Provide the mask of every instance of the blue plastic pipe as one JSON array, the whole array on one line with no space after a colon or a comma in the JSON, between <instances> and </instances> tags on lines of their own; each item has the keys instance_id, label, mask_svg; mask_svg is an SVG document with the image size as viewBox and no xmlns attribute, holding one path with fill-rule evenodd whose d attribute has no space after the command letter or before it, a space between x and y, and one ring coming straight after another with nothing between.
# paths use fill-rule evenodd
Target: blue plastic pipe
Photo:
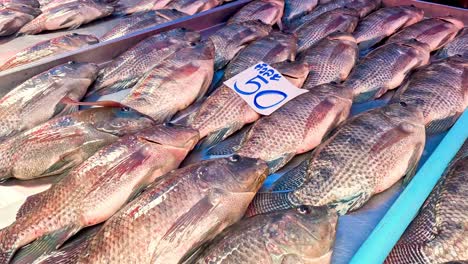
<instances>
[{"instance_id":1,"label":"blue plastic pipe","mask_svg":"<svg viewBox=\"0 0 468 264\"><path fill-rule=\"evenodd\" d=\"M468 136L468 110L466 110L443 139L431 155L387 212L370 235L358 250L351 260L350 264L372 264L383 263L385 259L413 219L417 214L420 208L444 172L446 168L461 147Z\"/></svg>"}]
</instances>

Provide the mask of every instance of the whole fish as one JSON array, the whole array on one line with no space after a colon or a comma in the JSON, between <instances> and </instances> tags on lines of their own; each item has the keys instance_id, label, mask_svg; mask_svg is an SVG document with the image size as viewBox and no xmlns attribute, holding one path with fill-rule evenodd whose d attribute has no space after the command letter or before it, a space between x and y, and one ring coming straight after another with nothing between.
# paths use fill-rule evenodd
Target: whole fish
<instances>
[{"instance_id":1,"label":"whole fish","mask_svg":"<svg viewBox=\"0 0 468 264\"><path fill-rule=\"evenodd\" d=\"M76 63L72 62L58 66L31 78L9 92L0 99L0 141L44 122L55 116L65 115L78 110L78 107L62 103L64 98L69 98L75 100L80 100L86 92L88 87L96 77L98 69L97 65L89 63Z\"/></svg>"},{"instance_id":2,"label":"whole fish","mask_svg":"<svg viewBox=\"0 0 468 264\"><path fill-rule=\"evenodd\" d=\"M101 41L105 41L128 35L134 32L157 25L171 21L188 15L176 10L167 9L162 10L150 11L136 13L130 16L125 18L113 28L102 37L101 36Z\"/></svg>"},{"instance_id":3,"label":"whole fish","mask_svg":"<svg viewBox=\"0 0 468 264\"><path fill-rule=\"evenodd\" d=\"M171 9L175 9L181 12L191 15L211 9L222 4L224 0L172 0L167 4L166 8Z\"/></svg>"},{"instance_id":4,"label":"whole fish","mask_svg":"<svg viewBox=\"0 0 468 264\"><path fill-rule=\"evenodd\" d=\"M53 119L15 136L0 144L0 179L13 177L18 179L27 180L42 177L62 174L79 165L101 148L114 142L122 135L134 133L153 124L151 120L129 109L109 108L98 107L81 111Z\"/></svg>"},{"instance_id":5,"label":"whole fish","mask_svg":"<svg viewBox=\"0 0 468 264\"><path fill-rule=\"evenodd\" d=\"M228 20L228 23L235 23L247 21L252 20L260 20L264 23L270 25L278 24L281 25L281 19L283 15L284 7L284 0L254 0L243 7Z\"/></svg>"},{"instance_id":6,"label":"whole fish","mask_svg":"<svg viewBox=\"0 0 468 264\"><path fill-rule=\"evenodd\" d=\"M420 69L410 76L409 80L397 90L393 100L400 101L418 108L423 112L426 129L426 134L436 134L448 130L465 110L468 106L468 58L454 56L443 60L437 61Z\"/></svg>"},{"instance_id":7,"label":"whole fish","mask_svg":"<svg viewBox=\"0 0 468 264\"><path fill-rule=\"evenodd\" d=\"M348 89L344 89L335 85L325 84L320 86L310 85L307 81L303 88L311 90L307 93L302 94L288 102L275 112L258 120L249 131L237 149L236 153L243 156L262 159L269 165L270 172L274 172L281 168L296 155L310 151L319 145L324 137L333 129L341 123L348 117L352 103L352 91Z\"/></svg>"},{"instance_id":8,"label":"whole fish","mask_svg":"<svg viewBox=\"0 0 468 264\"><path fill-rule=\"evenodd\" d=\"M21 258L22 263L30 263L45 252L44 247L54 250L82 228L103 222L109 218L127 202L149 184L162 175L178 167L180 163L198 140L198 133L191 129L176 127L169 127L161 125L144 130L133 135L126 136L99 151L73 170L61 180L53 185L50 189L29 198L20 210L17 219L12 225L0 230L0 263L7 263L17 249L29 243L34 242L22 254Z\"/></svg>"},{"instance_id":9,"label":"whole fish","mask_svg":"<svg viewBox=\"0 0 468 264\"><path fill-rule=\"evenodd\" d=\"M225 85L221 85L203 102L199 108L190 115L187 122L189 126L198 130L201 138L208 137L205 142L206 145L211 145L224 139L247 124L256 121L260 116L239 96L231 89ZM277 32L273 32L268 36L254 42L241 51L228 65L225 71L225 78L227 79L242 71L260 61L268 63L273 63L295 58L296 45L294 36Z\"/></svg>"},{"instance_id":10,"label":"whole fish","mask_svg":"<svg viewBox=\"0 0 468 264\"><path fill-rule=\"evenodd\" d=\"M419 263L465 263L468 258L468 233L467 229L468 221L468 217L466 213L468 209L467 195L468 191L468 158L467 153L468 145L465 140L464 148L460 151L465 151L464 155L453 162L427 199L419 213L410 225L388 256L385 262L387 264L396 263L400 264Z\"/></svg>"},{"instance_id":11,"label":"whole fish","mask_svg":"<svg viewBox=\"0 0 468 264\"><path fill-rule=\"evenodd\" d=\"M4 36L8 36L14 34L26 24L31 21L37 16L41 13L40 9L25 5L16 4L8 5L0 5L0 37Z\"/></svg>"},{"instance_id":12,"label":"whole fish","mask_svg":"<svg viewBox=\"0 0 468 264\"><path fill-rule=\"evenodd\" d=\"M297 209L284 210L263 215L259 215L247 218L228 228L215 238L194 262L198 264L236 264L241 263L246 264L269 263L330 263L334 244L337 220L337 214L323 207L317 208L302 206Z\"/></svg>"},{"instance_id":13,"label":"whole fish","mask_svg":"<svg viewBox=\"0 0 468 264\"><path fill-rule=\"evenodd\" d=\"M99 41L95 36L91 35L86 35L75 33L69 34L54 38L44 41L38 43L19 52L14 55L2 65L0 67L0 71L26 64L36 61L49 56L60 54L62 53L79 49L79 48L98 43Z\"/></svg>"},{"instance_id":14,"label":"whole fish","mask_svg":"<svg viewBox=\"0 0 468 264\"><path fill-rule=\"evenodd\" d=\"M356 10L348 8L340 8L325 13L313 20L308 22L297 28L294 31L298 38L298 52L303 52L328 35L335 32L346 32L350 33L353 32L359 20Z\"/></svg>"},{"instance_id":15,"label":"whole fish","mask_svg":"<svg viewBox=\"0 0 468 264\"><path fill-rule=\"evenodd\" d=\"M436 57L439 58L444 58L456 55L460 55L464 57L468 57L468 28L466 27L459 32L458 36L437 52Z\"/></svg>"},{"instance_id":16,"label":"whole fish","mask_svg":"<svg viewBox=\"0 0 468 264\"><path fill-rule=\"evenodd\" d=\"M309 13L293 21L288 25L288 29L293 30L298 27L315 19L325 13L336 9L345 7L355 9L361 19L380 6L381 0L334 0L323 4L322 3Z\"/></svg>"},{"instance_id":17,"label":"whole fish","mask_svg":"<svg viewBox=\"0 0 468 264\"><path fill-rule=\"evenodd\" d=\"M213 43L215 47L215 70L219 70L228 64L235 56L238 52L244 48L251 42L268 35L271 30L271 26L265 24L260 21L252 21L254 20L232 24L228 24L208 37Z\"/></svg>"},{"instance_id":18,"label":"whole fish","mask_svg":"<svg viewBox=\"0 0 468 264\"><path fill-rule=\"evenodd\" d=\"M282 18L282 23L287 26L294 20L299 18L309 13L317 6L318 2L318 0L285 0L284 14Z\"/></svg>"},{"instance_id":19,"label":"whole fish","mask_svg":"<svg viewBox=\"0 0 468 264\"><path fill-rule=\"evenodd\" d=\"M401 28L409 26L422 20L425 12L421 9L411 6L394 6L392 7L387 7L379 9L366 17L360 21L353 35L357 40L360 50L367 50L381 41L385 38L393 34Z\"/></svg>"},{"instance_id":20,"label":"whole fish","mask_svg":"<svg viewBox=\"0 0 468 264\"><path fill-rule=\"evenodd\" d=\"M0 5L7 5L11 4L20 5L24 5L29 6L35 8L39 8L40 6L39 2L36 0L0 0Z\"/></svg>"},{"instance_id":21,"label":"whole fish","mask_svg":"<svg viewBox=\"0 0 468 264\"><path fill-rule=\"evenodd\" d=\"M105 223L103 227L91 241L86 250L77 263L177 263L203 243L213 238L227 227L233 224L242 218L248 205L262 184L268 172L266 164L259 160L242 157L236 155L229 158L204 161L174 171L158 179L137 198L123 208Z\"/></svg>"},{"instance_id":22,"label":"whole fish","mask_svg":"<svg viewBox=\"0 0 468 264\"><path fill-rule=\"evenodd\" d=\"M62 4L49 9L44 9L42 14L37 17L22 27L19 33L26 34L36 34L47 30L70 29L75 29L81 26L97 19L111 15L114 11L114 7L113 5L100 2L88 1L74 1L72 2Z\"/></svg>"},{"instance_id":23,"label":"whole fish","mask_svg":"<svg viewBox=\"0 0 468 264\"><path fill-rule=\"evenodd\" d=\"M311 87L327 83L344 81L348 76L350 72L355 65L358 58L358 49L356 40L350 33L340 33L336 32L329 35L316 43L299 55L299 60L306 62L309 66L309 74L307 80L308 86Z\"/></svg>"},{"instance_id":24,"label":"whole fish","mask_svg":"<svg viewBox=\"0 0 468 264\"><path fill-rule=\"evenodd\" d=\"M208 40L191 46L183 48L172 55L167 57L165 61L158 65L145 75L125 98L123 99L122 104L149 116L157 122L162 122L170 120L175 113L186 108L198 99L203 97L212 81L214 71L213 67L214 63L214 47L211 41Z\"/></svg>"},{"instance_id":25,"label":"whole fish","mask_svg":"<svg viewBox=\"0 0 468 264\"><path fill-rule=\"evenodd\" d=\"M403 81L409 72L416 68L429 63L430 47L426 44L413 39L405 41L386 44L374 50L368 54L357 64L350 74L344 85L354 90L355 102L365 102L381 96L389 90L397 88Z\"/></svg>"},{"instance_id":26,"label":"whole fish","mask_svg":"<svg viewBox=\"0 0 468 264\"><path fill-rule=\"evenodd\" d=\"M95 93L102 95L114 93L134 86L143 75L178 50L182 48L190 45L190 43L196 42L201 38L198 33L184 29L178 28L149 37L145 39L117 57L110 63L100 70L97 78L87 96Z\"/></svg>"},{"instance_id":27,"label":"whole fish","mask_svg":"<svg viewBox=\"0 0 468 264\"><path fill-rule=\"evenodd\" d=\"M355 116L347 121L327 140L314 151L311 158L307 160L275 182L272 189L276 192L266 192L257 194L249 210L250 215L294 207L301 205L322 206L327 205L334 208L341 214L360 208L373 195L387 189L405 175L412 176L416 169L418 161L423 151L425 143L425 132L422 113L414 107L401 103L370 110Z\"/></svg>"},{"instance_id":28,"label":"whole fish","mask_svg":"<svg viewBox=\"0 0 468 264\"><path fill-rule=\"evenodd\" d=\"M392 36L387 40L387 43L395 42L399 42L405 40L412 39L416 39L420 41L429 45L432 51L436 50L442 47L451 41L464 26L464 24L462 21L452 17L439 17L437 18L431 18L425 19L417 23L405 28Z\"/></svg>"},{"instance_id":29,"label":"whole fish","mask_svg":"<svg viewBox=\"0 0 468 264\"><path fill-rule=\"evenodd\" d=\"M146 11L153 10L165 9L166 7L172 0L141 0L126 9L123 12L128 14Z\"/></svg>"}]
</instances>

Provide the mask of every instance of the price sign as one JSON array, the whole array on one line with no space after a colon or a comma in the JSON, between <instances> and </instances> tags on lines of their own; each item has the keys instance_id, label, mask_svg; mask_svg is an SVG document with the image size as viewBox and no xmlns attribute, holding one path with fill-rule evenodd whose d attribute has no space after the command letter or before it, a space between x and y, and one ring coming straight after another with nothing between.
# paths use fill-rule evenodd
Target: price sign
<instances>
[{"instance_id":1,"label":"price sign","mask_svg":"<svg viewBox=\"0 0 468 264\"><path fill-rule=\"evenodd\" d=\"M307 90L297 88L292 84L280 73L275 69L266 63L260 62L255 65L247 69L228 80L223 83L232 89L240 96L258 113L264 115L269 115L286 103L299 95L307 92Z\"/></svg>"}]
</instances>

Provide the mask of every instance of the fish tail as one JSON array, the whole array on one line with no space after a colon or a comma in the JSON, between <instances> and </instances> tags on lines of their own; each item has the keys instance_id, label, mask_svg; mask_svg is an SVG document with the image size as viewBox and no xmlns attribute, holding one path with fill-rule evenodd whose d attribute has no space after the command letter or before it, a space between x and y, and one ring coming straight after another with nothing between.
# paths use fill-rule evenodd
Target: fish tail
<instances>
[{"instance_id":1,"label":"fish tail","mask_svg":"<svg viewBox=\"0 0 468 264\"><path fill-rule=\"evenodd\" d=\"M252 216L266 213L274 211L289 209L295 207L295 206L290 200L289 196L290 192L266 192L264 193L258 193L254 198L254 199L247 209L246 216Z\"/></svg>"},{"instance_id":2,"label":"fish tail","mask_svg":"<svg viewBox=\"0 0 468 264\"><path fill-rule=\"evenodd\" d=\"M9 233L9 229L7 226L6 228L0 229L0 263L5 264L10 263L11 260L16 250L12 245L14 245L14 244L10 242L14 242L10 236Z\"/></svg>"}]
</instances>

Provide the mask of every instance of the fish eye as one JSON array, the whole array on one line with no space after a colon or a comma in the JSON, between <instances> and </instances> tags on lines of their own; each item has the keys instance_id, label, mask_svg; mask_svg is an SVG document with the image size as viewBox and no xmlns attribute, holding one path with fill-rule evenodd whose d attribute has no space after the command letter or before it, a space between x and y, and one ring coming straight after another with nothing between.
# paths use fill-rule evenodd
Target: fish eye
<instances>
[{"instance_id":1,"label":"fish eye","mask_svg":"<svg viewBox=\"0 0 468 264\"><path fill-rule=\"evenodd\" d=\"M73 33L70 35L74 36L78 36L78 33Z\"/></svg>"},{"instance_id":2,"label":"fish eye","mask_svg":"<svg viewBox=\"0 0 468 264\"><path fill-rule=\"evenodd\" d=\"M74 61L69 61L68 63L69 65L73 65L77 63Z\"/></svg>"},{"instance_id":3,"label":"fish eye","mask_svg":"<svg viewBox=\"0 0 468 264\"><path fill-rule=\"evenodd\" d=\"M174 127L174 124L170 122L165 122L163 125L166 127Z\"/></svg>"},{"instance_id":4,"label":"fish eye","mask_svg":"<svg viewBox=\"0 0 468 264\"><path fill-rule=\"evenodd\" d=\"M229 159L231 162L235 162L239 161L241 157L239 155L235 154L231 156L230 155Z\"/></svg>"},{"instance_id":5,"label":"fish eye","mask_svg":"<svg viewBox=\"0 0 468 264\"><path fill-rule=\"evenodd\" d=\"M309 207L305 205L302 205L298 207L297 210L300 214L310 214L311 212L311 211Z\"/></svg>"},{"instance_id":6,"label":"fish eye","mask_svg":"<svg viewBox=\"0 0 468 264\"><path fill-rule=\"evenodd\" d=\"M122 107L121 110L123 112L129 112L132 110L128 107Z\"/></svg>"},{"instance_id":7,"label":"fish eye","mask_svg":"<svg viewBox=\"0 0 468 264\"><path fill-rule=\"evenodd\" d=\"M198 44L194 42L190 42L190 46L196 46Z\"/></svg>"},{"instance_id":8,"label":"fish eye","mask_svg":"<svg viewBox=\"0 0 468 264\"><path fill-rule=\"evenodd\" d=\"M407 107L407 103L403 102L398 103L403 107Z\"/></svg>"}]
</instances>

